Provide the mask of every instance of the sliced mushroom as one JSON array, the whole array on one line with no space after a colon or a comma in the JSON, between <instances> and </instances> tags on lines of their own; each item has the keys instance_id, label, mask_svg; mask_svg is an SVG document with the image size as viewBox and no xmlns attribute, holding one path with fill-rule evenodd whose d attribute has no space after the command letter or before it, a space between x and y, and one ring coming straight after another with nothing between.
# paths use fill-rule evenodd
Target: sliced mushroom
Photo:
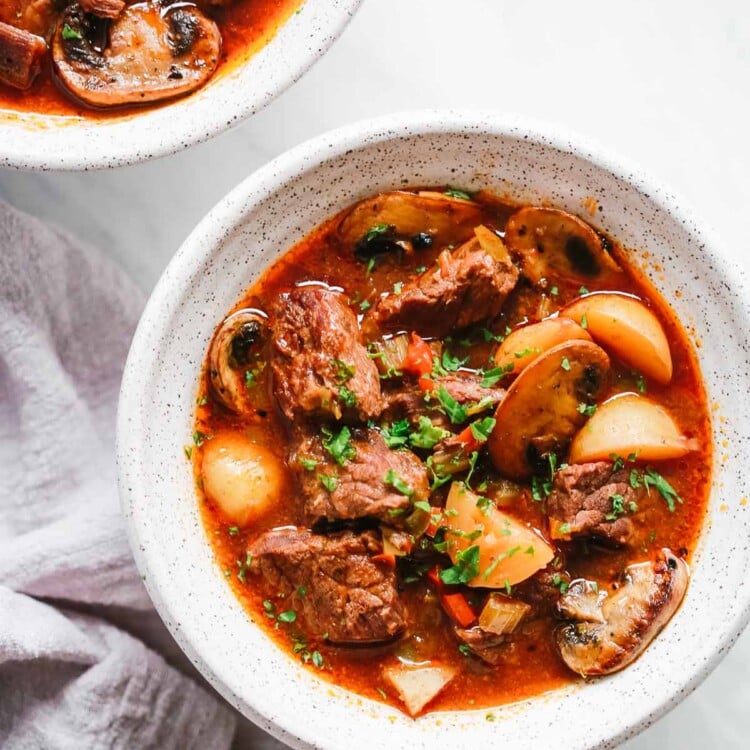
<instances>
[{"instance_id":1,"label":"sliced mushroom","mask_svg":"<svg viewBox=\"0 0 750 750\"><path fill-rule=\"evenodd\" d=\"M84 12L95 15L101 18L114 19L118 17L125 7L125 0L79 0L80 5Z\"/></svg>"},{"instance_id":2,"label":"sliced mushroom","mask_svg":"<svg viewBox=\"0 0 750 750\"><path fill-rule=\"evenodd\" d=\"M592 342L583 340L571 340L553 347L529 364L511 386L495 413L496 425L487 443L490 456L497 469L507 476L522 479L543 470L544 457L551 452L559 454L587 418L579 406L593 401L600 390L609 367L609 358L601 348Z\"/></svg>"},{"instance_id":3,"label":"sliced mushroom","mask_svg":"<svg viewBox=\"0 0 750 750\"><path fill-rule=\"evenodd\" d=\"M46 41L40 37L5 23L0 22L0 82L18 89L25 90L29 88L40 71L47 51Z\"/></svg>"},{"instance_id":4,"label":"sliced mushroom","mask_svg":"<svg viewBox=\"0 0 750 750\"><path fill-rule=\"evenodd\" d=\"M85 13L77 2L63 10L54 35L52 49L54 62L62 82L71 93L89 105L100 107L112 107L158 101L186 94L205 84L218 66L221 49L221 36L216 24L195 7L182 5L162 7L157 4L140 4L128 6L107 29L106 22Z\"/></svg>"},{"instance_id":5,"label":"sliced mushroom","mask_svg":"<svg viewBox=\"0 0 750 750\"><path fill-rule=\"evenodd\" d=\"M588 224L575 216L557 209L534 207L525 207L516 212L508 219L505 230L505 239L510 248L521 255L524 274L534 283L556 279L585 282L607 274L619 272L620 269L605 247L601 236Z\"/></svg>"},{"instance_id":6,"label":"sliced mushroom","mask_svg":"<svg viewBox=\"0 0 750 750\"><path fill-rule=\"evenodd\" d=\"M360 258L373 256L387 251L395 242L409 240L416 250L437 243L441 245L457 244L472 236L473 229L482 220L482 207L476 203L435 193L421 194L402 191L381 194L364 200L354 206L341 221L338 228L339 236L345 247L352 247Z\"/></svg>"},{"instance_id":7,"label":"sliced mushroom","mask_svg":"<svg viewBox=\"0 0 750 750\"><path fill-rule=\"evenodd\" d=\"M264 314L257 310L243 308L226 318L216 333L210 347L209 356L210 378L214 393L226 407L239 414L250 414L253 410L247 398L248 383L257 375L256 369L265 365L261 355L269 335L268 323Z\"/></svg>"},{"instance_id":8,"label":"sliced mushroom","mask_svg":"<svg viewBox=\"0 0 750 750\"><path fill-rule=\"evenodd\" d=\"M566 619L575 620L581 622L605 623L606 621L602 612L602 604L607 596L607 592L600 589L596 582L583 579L578 579L571 582L566 592L559 600L557 605L558 613Z\"/></svg>"},{"instance_id":9,"label":"sliced mushroom","mask_svg":"<svg viewBox=\"0 0 750 750\"><path fill-rule=\"evenodd\" d=\"M638 658L672 617L683 599L689 580L689 570L687 564L668 549L662 549L654 561L630 565L625 570L621 587L613 594L605 599L601 607L602 622L593 621L590 616L565 625L557 631L557 642L562 658L570 669L583 676L591 676L609 674L620 670ZM570 617L573 610L564 605L565 596L561 600L562 613Z\"/></svg>"}]
</instances>

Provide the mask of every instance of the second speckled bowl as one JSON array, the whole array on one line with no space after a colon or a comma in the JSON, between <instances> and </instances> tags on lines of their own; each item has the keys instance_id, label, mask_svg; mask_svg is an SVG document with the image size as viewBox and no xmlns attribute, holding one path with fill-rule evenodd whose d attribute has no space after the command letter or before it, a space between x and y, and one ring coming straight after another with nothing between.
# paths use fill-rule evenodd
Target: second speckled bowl
<instances>
[{"instance_id":1,"label":"second speckled bowl","mask_svg":"<svg viewBox=\"0 0 750 750\"><path fill-rule=\"evenodd\" d=\"M750 369L747 282L684 207L637 172L562 134L497 117L434 112L395 116L342 129L293 149L247 179L204 219L175 256L153 294L137 332L124 376L118 424L120 489L134 556L158 611L185 652L227 700L269 732L295 747L433 750L436 744L453 749L504 746L533 748L562 741L568 750L611 747L640 731L686 696L716 665L744 627L750 613L750 515L743 497L750 469L740 449L750 440L750 399L745 375ZM714 444L728 446L718 451L710 507L688 594L681 610L639 661L618 675L494 710L491 724L486 711L433 713L415 721L319 679L283 653L251 622L214 562L198 512L190 466L181 450L189 442L200 367L215 326L262 270L322 221L363 196L404 184L457 184L467 188L486 187L524 202L547 201L575 213L594 198L600 207L594 223L629 247L645 251L632 257L654 281L700 346L698 353L714 415Z\"/></svg>"}]
</instances>

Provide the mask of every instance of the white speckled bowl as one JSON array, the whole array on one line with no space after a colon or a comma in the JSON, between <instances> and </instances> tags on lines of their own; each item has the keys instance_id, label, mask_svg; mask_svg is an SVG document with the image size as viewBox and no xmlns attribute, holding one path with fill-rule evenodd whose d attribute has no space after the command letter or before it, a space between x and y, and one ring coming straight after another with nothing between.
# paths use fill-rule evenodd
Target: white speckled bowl
<instances>
[{"instance_id":1,"label":"white speckled bowl","mask_svg":"<svg viewBox=\"0 0 750 750\"><path fill-rule=\"evenodd\" d=\"M220 71L217 77L193 95L154 109L148 109L125 116L100 119L18 113L0 108L0 167L42 170L84 170L117 167L175 153L229 129L264 107L307 71L310 66L326 52L356 11L362 0L304 0L300 13L293 13L264 47L226 73Z\"/></svg>"},{"instance_id":2,"label":"white speckled bowl","mask_svg":"<svg viewBox=\"0 0 750 750\"><path fill-rule=\"evenodd\" d=\"M679 702L713 669L745 626L750 612L750 517L744 496L749 467L743 452L750 438L748 391L748 286L741 270L728 264L719 247L674 198L639 174L575 139L503 117L438 113L399 115L348 127L297 147L249 177L203 220L175 256L155 290L134 339L123 383L119 417L119 462L122 499L135 558L161 616L191 660L232 705L277 737L295 747L433 750L436 746L470 750L485 747L540 747L562 741L567 750L611 747L639 732ZM189 442L200 366L214 327L261 270L323 220L364 195L403 184L447 184L470 188L488 187L524 201L550 200L562 208L582 214L582 201L593 196L601 207L593 222L629 246L650 252L648 272L700 344L698 351L713 410L716 465L709 513L685 604L639 662L615 676L495 710L496 722L487 722L486 711L431 714L414 722L390 708L325 683L280 650L252 623L231 592L213 559L198 513L189 466L181 448Z\"/></svg>"}]
</instances>

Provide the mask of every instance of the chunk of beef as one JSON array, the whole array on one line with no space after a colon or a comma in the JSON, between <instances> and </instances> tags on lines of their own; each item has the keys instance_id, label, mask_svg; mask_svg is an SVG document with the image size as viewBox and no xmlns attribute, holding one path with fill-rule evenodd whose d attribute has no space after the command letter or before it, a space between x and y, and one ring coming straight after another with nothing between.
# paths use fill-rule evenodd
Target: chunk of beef
<instances>
[{"instance_id":1,"label":"chunk of beef","mask_svg":"<svg viewBox=\"0 0 750 750\"><path fill-rule=\"evenodd\" d=\"M297 474L305 501L304 509L306 523L313 525L322 521L352 520L362 518L376 518L390 525L402 526L414 501L426 501L429 496L429 485L426 467L410 450L390 450L379 432L369 429L355 429L349 441L349 447L340 465L326 449L320 436L299 431L297 441L289 462ZM402 483L412 492L409 496L393 485Z\"/></svg>"},{"instance_id":2,"label":"chunk of beef","mask_svg":"<svg viewBox=\"0 0 750 750\"><path fill-rule=\"evenodd\" d=\"M323 288L309 286L296 288L288 294L280 297L272 311L272 345L271 362L274 392L283 413L291 420L304 416L343 418L347 421L366 420L377 416L381 410L380 383L377 369L362 343L356 317L341 295Z\"/></svg>"},{"instance_id":3,"label":"chunk of beef","mask_svg":"<svg viewBox=\"0 0 750 750\"><path fill-rule=\"evenodd\" d=\"M485 630L477 625L466 629L455 627L454 630L457 637L463 643L476 655L484 661L492 665L497 665L503 660L503 648L506 644L508 639L505 635L498 635Z\"/></svg>"},{"instance_id":4,"label":"chunk of beef","mask_svg":"<svg viewBox=\"0 0 750 750\"><path fill-rule=\"evenodd\" d=\"M84 11L102 18L112 19L116 19L124 9L125 5L124 0L79 0L79 4Z\"/></svg>"},{"instance_id":5,"label":"chunk of beef","mask_svg":"<svg viewBox=\"0 0 750 750\"><path fill-rule=\"evenodd\" d=\"M613 464L608 462L595 462L585 464L571 465L556 473L551 494L547 500L551 536L558 539L591 537L617 545L627 544L634 531L630 516L637 508L637 498L639 494L629 483L627 469L614 470Z\"/></svg>"},{"instance_id":6,"label":"chunk of beef","mask_svg":"<svg viewBox=\"0 0 750 750\"><path fill-rule=\"evenodd\" d=\"M413 330L422 335L441 337L476 322L494 317L499 313L507 296L516 285L519 273L515 266L498 262L480 247L476 240L471 240L454 252L445 251L440 255L438 264L404 285L400 294L391 294L381 299L369 314L369 321L375 323L380 329L393 331L403 329Z\"/></svg>"},{"instance_id":7,"label":"chunk of beef","mask_svg":"<svg viewBox=\"0 0 750 750\"><path fill-rule=\"evenodd\" d=\"M569 575L563 571L559 572L547 568L538 572L524 581L513 587L513 596L532 606L535 615L545 615L554 612L560 598L560 589L563 584L567 586L570 581Z\"/></svg>"},{"instance_id":8,"label":"chunk of beef","mask_svg":"<svg viewBox=\"0 0 750 750\"><path fill-rule=\"evenodd\" d=\"M505 389L495 387L487 388L481 387L481 379L471 374L456 374L435 379L435 390L427 396L417 383L410 381L388 386L383 392L384 407L382 417L384 421L390 422L406 418L411 423L416 424L420 416L428 416L437 425L447 429L451 427L450 419L437 408L439 404L435 394L442 385L450 396L463 406L485 402L488 409L497 405L505 396Z\"/></svg>"},{"instance_id":9,"label":"chunk of beef","mask_svg":"<svg viewBox=\"0 0 750 750\"><path fill-rule=\"evenodd\" d=\"M328 536L317 535L306 529L286 527L266 532L251 545L248 551L252 557L250 571L262 576L264 590L270 598L282 593L289 596L288 603L303 619L308 630L320 638L326 637L331 643L343 645L373 643L392 640L405 629L405 611L397 592L395 570L391 565L374 557L382 552L382 543L375 532L356 534L348 531Z\"/></svg>"}]
</instances>

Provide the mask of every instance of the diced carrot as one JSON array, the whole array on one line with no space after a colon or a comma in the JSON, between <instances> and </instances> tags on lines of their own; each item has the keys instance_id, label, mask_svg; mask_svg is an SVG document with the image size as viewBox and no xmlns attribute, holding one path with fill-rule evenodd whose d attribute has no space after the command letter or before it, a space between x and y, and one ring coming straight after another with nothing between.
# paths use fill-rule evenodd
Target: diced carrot
<instances>
[{"instance_id":1,"label":"diced carrot","mask_svg":"<svg viewBox=\"0 0 750 750\"><path fill-rule=\"evenodd\" d=\"M440 597L440 602L443 608L450 617L459 625L464 628L471 626L477 619L476 615L463 594L457 591L456 593L444 594Z\"/></svg>"},{"instance_id":2,"label":"diced carrot","mask_svg":"<svg viewBox=\"0 0 750 750\"><path fill-rule=\"evenodd\" d=\"M456 436L456 440L464 444L466 452L471 452L478 449L482 443L476 439L470 426L468 426Z\"/></svg>"},{"instance_id":3,"label":"diced carrot","mask_svg":"<svg viewBox=\"0 0 750 750\"><path fill-rule=\"evenodd\" d=\"M430 581L437 587L438 591L442 592L443 588L443 584L439 576L440 570L440 566L435 566L427 572L427 576Z\"/></svg>"},{"instance_id":4,"label":"diced carrot","mask_svg":"<svg viewBox=\"0 0 750 750\"><path fill-rule=\"evenodd\" d=\"M404 358L401 365L401 369L405 372L422 377L430 373L433 367L433 354L432 350L427 342L415 333L411 333L411 340L407 348L406 356Z\"/></svg>"},{"instance_id":5,"label":"diced carrot","mask_svg":"<svg viewBox=\"0 0 750 750\"><path fill-rule=\"evenodd\" d=\"M422 391L429 392L433 392L436 388L436 384L434 380L429 377L424 376L420 377L418 383Z\"/></svg>"}]
</instances>

